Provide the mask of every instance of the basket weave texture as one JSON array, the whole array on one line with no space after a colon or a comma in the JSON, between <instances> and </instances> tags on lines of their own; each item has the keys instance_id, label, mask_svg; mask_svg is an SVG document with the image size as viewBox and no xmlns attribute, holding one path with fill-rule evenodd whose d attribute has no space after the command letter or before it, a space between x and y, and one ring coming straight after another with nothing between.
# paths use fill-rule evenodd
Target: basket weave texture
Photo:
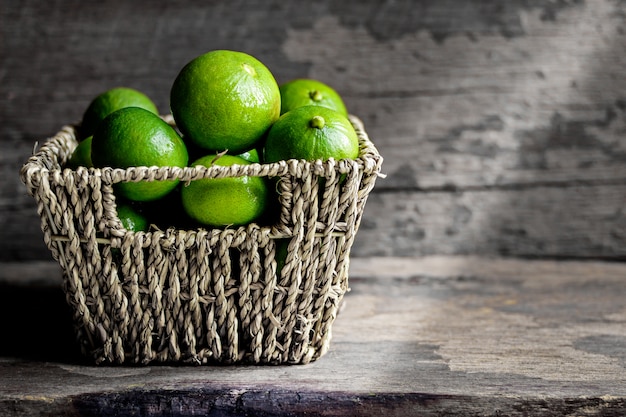
<instances>
[{"instance_id":1,"label":"basket weave texture","mask_svg":"<svg viewBox=\"0 0 626 417\"><path fill-rule=\"evenodd\" d=\"M72 310L77 338L83 353L97 364L210 363L303 364L319 358L327 352L332 334L331 328L348 285L349 252L359 226L366 201L380 172L382 158L368 137L360 120L350 116L360 141L360 157L356 160L313 162L291 160L268 164L179 168L175 167L91 168L66 169L64 165L77 145L76 126L68 125L46 141L21 169L20 175L30 194L36 200L44 241L63 271L63 286L67 301ZM231 177L244 175L276 178L280 208L272 225L252 224L235 228L182 230L174 227L163 230L153 227L147 232L134 232L124 229L117 215L113 184L126 181L150 181L177 178L184 182L205 178ZM288 242L288 252L281 269L276 257L277 242L281 238Z\"/></svg>"}]
</instances>

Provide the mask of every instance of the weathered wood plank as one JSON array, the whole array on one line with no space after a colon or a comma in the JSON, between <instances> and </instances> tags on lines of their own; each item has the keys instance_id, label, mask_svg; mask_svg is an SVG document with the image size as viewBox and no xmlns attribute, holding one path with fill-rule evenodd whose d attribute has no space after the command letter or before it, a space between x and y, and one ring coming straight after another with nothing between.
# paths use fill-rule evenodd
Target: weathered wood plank
<instances>
[{"instance_id":1,"label":"weathered wood plank","mask_svg":"<svg viewBox=\"0 0 626 417\"><path fill-rule=\"evenodd\" d=\"M623 259L626 255L626 185L608 186L535 187L506 189L482 189L451 192L381 192L371 195L366 205L363 222L357 236L353 250L359 256L413 256L421 254L471 254L475 253L541 257L601 257Z\"/></svg>"},{"instance_id":2,"label":"weathered wood plank","mask_svg":"<svg viewBox=\"0 0 626 417\"><path fill-rule=\"evenodd\" d=\"M625 3L616 1L507 1L506 6L495 0L445 1L325 1L308 4L240 2L200 5L190 0L175 3L115 0L96 3L73 1L52 3L24 0L6 3L0 10L0 141L0 172L5 180L0 186L0 260L47 259L33 206L16 174L36 143L55 133L63 124L78 121L89 100L105 89L125 83L149 94L163 112L167 112L170 85L180 67L193 57L209 49L228 48L248 51L267 64L280 82L302 76L320 78L339 89L352 112L364 120L366 128L384 156L387 178L373 191L391 202L411 193L415 199L430 199L429 192L446 193L454 200L456 191L471 192L486 189L505 200L514 188L534 188L563 208L561 187L568 189L577 185L600 188L590 192L600 210L611 210L618 195L602 191L626 180L626 154L624 145L626 86L623 69L626 64ZM602 240L594 224L608 221L606 229L622 229L623 216L588 218L573 248L569 239L547 239L549 256L623 256L623 240L607 236ZM467 253L473 246L468 234L457 234L455 239L431 239L427 246L386 239L397 247L387 249L387 253ZM475 246L476 252L528 254L526 238L506 232L493 240L511 243ZM402 224L407 214L387 212L391 222ZM514 218L524 220L533 207L522 205ZM446 220L435 215L422 221L434 225ZM356 254L377 253L379 249L358 247ZM446 228L455 229L455 217L448 217ZM537 212L543 225L551 223ZM509 210L518 211L516 204L508 204Z\"/></svg>"},{"instance_id":3,"label":"weathered wood plank","mask_svg":"<svg viewBox=\"0 0 626 417\"><path fill-rule=\"evenodd\" d=\"M492 258L435 256L419 258L353 258L351 265L351 291L334 325L330 353L313 363L304 366L96 367L81 363L74 357L60 354L59 348L72 346L64 333L70 316L63 314L64 299L58 291L59 277L47 275L42 281L32 266L24 269L32 288L49 294L45 313L58 320L47 324L46 334L60 333L34 356L30 350L16 351L22 337L37 343L33 326L23 314L0 314L0 324L5 329L0 362L0 415L33 415L63 411L83 415L116 415L134 412L144 415L185 415L201 412L211 415L251 414L280 416L301 414L324 415L332 409L334 415L502 415L517 416L598 415L617 416L626 412L626 305L624 298L626 266L622 263L534 261ZM32 292L19 292L14 280L19 267L13 263L0 274L4 302L28 305ZM43 274L49 274L50 268L41 263Z\"/></svg>"},{"instance_id":4,"label":"weathered wood plank","mask_svg":"<svg viewBox=\"0 0 626 417\"><path fill-rule=\"evenodd\" d=\"M48 415L51 410L58 415L70 415L112 417L123 415L172 416L204 415L209 416L244 416L251 415L261 417L304 416L320 417L329 415L341 417L380 416L400 417L417 415L427 417L454 416L497 416L524 417L531 416L554 417L589 415L608 417L622 417L626 405L622 399L609 397L595 398L570 398L563 400L555 398L525 400L513 398L471 397L460 395L396 394L377 395L373 394L353 395L335 392L313 393L287 391L281 392L253 389L239 390L235 388L225 388L217 390L200 388L189 391L172 389L165 392L143 391L118 394L107 394L85 395L71 399L44 399L34 398L21 402L0 402L0 407L6 408L7 416L14 417Z\"/></svg>"},{"instance_id":5,"label":"weathered wood plank","mask_svg":"<svg viewBox=\"0 0 626 417\"><path fill-rule=\"evenodd\" d=\"M309 73L314 77L333 79L353 100L353 111L364 118L383 155L387 157L385 167L390 176L383 186L393 188L434 188L587 181L624 180L626 172L624 147L620 138L624 131L624 100L626 96L626 83L620 75L626 62L626 42L620 33L625 21L623 15L617 17L615 3L599 1L587 6L579 5L560 12L556 20L547 20L539 9L516 15L522 34L512 38L479 32L450 37L441 42L426 32L407 33L391 42L382 42L364 28L350 30L342 26L340 18L327 17L316 22L312 29L294 30L284 45L288 55L298 62L311 63ZM355 55L341 73L325 61L339 61L352 50ZM338 48L326 50L333 41ZM315 56L324 56L325 60L315 60Z\"/></svg>"}]
</instances>

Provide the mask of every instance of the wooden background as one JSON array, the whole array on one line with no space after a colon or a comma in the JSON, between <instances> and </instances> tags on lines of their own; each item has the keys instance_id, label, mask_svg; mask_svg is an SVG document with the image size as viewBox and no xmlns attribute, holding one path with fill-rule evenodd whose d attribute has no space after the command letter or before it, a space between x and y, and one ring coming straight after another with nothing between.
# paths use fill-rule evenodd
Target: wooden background
<instances>
[{"instance_id":1,"label":"wooden background","mask_svg":"<svg viewBox=\"0 0 626 417\"><path fill-rule=\"evenodd\" d=\"M248 52L267 64L280 83L298 77L314 77L332 85L343 95L351 113L359 116L385 159L383 170L388 178L379 180L366 208L364 220L353 249L353 256L409 256L433 254L475 254L540 257L626 259L626 0L438 0L277 2L273 1L49 1L4 1L0 10L0 261L48 260L34 205L17 174L33 147L67 123L78 121L90 100L99 93L118 84L137 88L151 96L163 113L168 111L169 88L180 68L193 57L212 49L233 49Z\"/></svg>"}]
</instances>

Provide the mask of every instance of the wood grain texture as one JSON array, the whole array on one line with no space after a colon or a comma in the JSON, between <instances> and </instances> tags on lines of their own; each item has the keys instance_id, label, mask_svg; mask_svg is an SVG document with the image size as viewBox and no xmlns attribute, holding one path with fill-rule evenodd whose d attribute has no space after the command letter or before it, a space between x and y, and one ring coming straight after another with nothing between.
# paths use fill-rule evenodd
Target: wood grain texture
<instances>
[{"instance_id":1,"label":"wood grain texture","mask_svg":"<svg viewBox=\"0 0 626 417\"><path fill-rule=\"evenodd\" d=\"M351 290L333 328L333 337L329 354L310 364L298 366L202 366L94 367L79 361L66 331L70 319L59 286L60 280L45 263L19 271L19 264L7 264L0 272L2 307L26 304L34 295L15 282L16 273L26 278L32 291L48 295L44 345L25 314L0 315L4 336L0 351L0 414L13 416L67 413L71 415L193 415L249 415L272 416L308 415L369 416L379 415L544 416L618 416L626 414L626 304L624 300L626 265L608 262L534 261L466 256L435 256L418 258L354 258L350 266ZM25 346L25 342L41 346L39 352Z\"/></svg>"},{"instance_id":2,"label":"wood grain texture","mask_svg":"<svg viewBox=\"0 0 626 417\"><path fill-rule=\"evenodd\" d=\"M0 144L0 172L5 179L0 186L0 260L49 260L39 232L34 206L16 174L36 143L55 133L61 125L79 120L86 105L97 93L116 85L129 85L150 94L162 112L168 112L169 86L184 63L209 49L226 48L248 51L266 63L280 82L302 76L318 78L334 86L343 95L351 112L362 118L368 132L385 158L386 179L378 182L369 210L369 237L360 239L354 254L383 254L472 253L623 258L626 248L624 211L616 210L618 200L626 200L622 185L626 179L626 78L622 77L626 61L626 3L618 0L532 0L458 0L386 1L382 0L302 3L239 1L225 3L122 1L83 2L74 0L47 3L25 0L9 2L0 9ZM471 241L477 223L469 222L466 230L450 212L450 207L424 212L385 211L399 199L437 204L438 200L456 200L460 196L486 196L491 203L466 206L475 216L506 218L528 230L538 224L547 228L529 245L528 236L487 227L480 234L491 239ZM435 231L425 231L425 240L405 241L398 231L414 227L408 217L445 229L460 229L453 237L430 238ZM564 227L551 216L558 209L563 219L586 219L570 238L563 238ZM583 189L590 200L584 209L570 203L570 190ZM528 195L542 196L554 206L547 210ZM396 246L380 248L380 239Z\"/></svg>"},{"instance_id":3,"label":"wood grain texture","mask_svg":"<svg viewBox=\"0 0 626 417\"><path fill-rule=\"evenodd\" d=\"M533 257L572 258L596 258L600 256L620 260L626 259L626 207L624 203L625 187L621 185L581 185L564 187L542 186L514 188L459 190L455 192L432 191L419 193L404 191L393 192L385 191L371 196L365 209L364 219L352 249L357 255L396 256L413 256L421 254L467 254L484 253Z\"/></svg>"}]
</instances>

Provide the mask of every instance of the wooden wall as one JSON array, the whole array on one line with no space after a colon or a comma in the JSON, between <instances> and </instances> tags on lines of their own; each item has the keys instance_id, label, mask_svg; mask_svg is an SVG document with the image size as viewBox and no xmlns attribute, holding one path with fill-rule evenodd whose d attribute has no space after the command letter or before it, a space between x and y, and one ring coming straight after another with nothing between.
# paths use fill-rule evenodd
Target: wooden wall
<instances>
[{"instance_id":1,"label":"wooden wall","mask_svg":"<svg viewBox=\"0 0 626 417\"><path fill-rule=\"evenodd\" d=\"M333 85L344 97L351 112L360 117L385 159L383 170L387 177L380 180L367 205L364 220L353 250L353 256L408 256L428 254L481 254L541 257L626 258L626 0L397 0L291 2L285 1L63 1L6 0L0 8L0 261L48 259L34 205L17 175L36 143L53 134L64 124L78 121L91 98L112 86L125 85L140 89L152 97L163 113L168 111L169 88L179 69L192 58L211 49L233 49L247 52L265 62L280 83L296 77L313 77Z\"/></svg>"}]
</instances>

